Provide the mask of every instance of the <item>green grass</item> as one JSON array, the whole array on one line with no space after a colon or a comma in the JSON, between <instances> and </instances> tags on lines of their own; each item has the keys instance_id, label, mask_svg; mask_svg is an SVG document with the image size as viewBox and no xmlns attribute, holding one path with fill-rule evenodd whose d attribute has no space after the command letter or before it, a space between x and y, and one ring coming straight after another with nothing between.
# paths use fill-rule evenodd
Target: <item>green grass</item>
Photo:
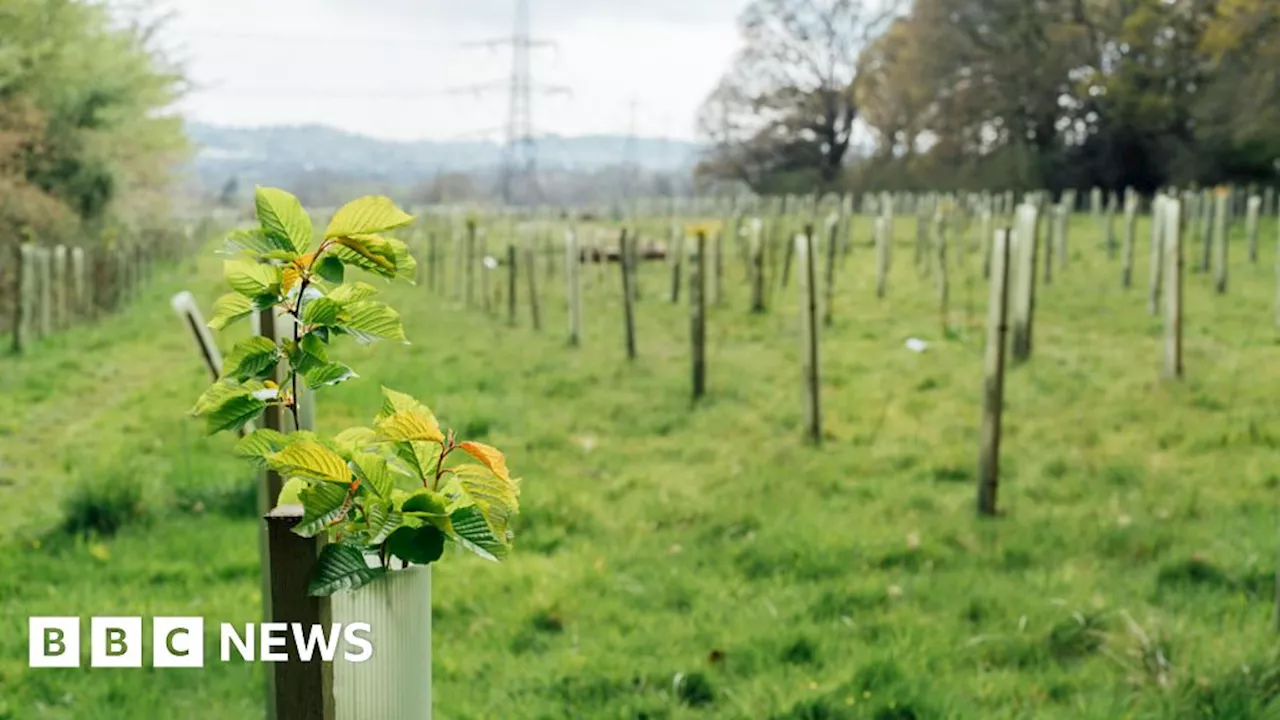
<instances>
[{"instance_id":1,"label":"green grass","mask_svg":"<svg viewBox=\"0 0 1280 720\"><path fill-rule=\"evenodd\" d=\"M913 220L901 218L888 299L875 301L872 251L861 242L839 268L835 322L822 336L825 443L815 448L803 440L797 291L774 289L768 314L751 316L738 255L726 252L726 300L709 313L709 397L690 406L687 307L665 301L670 276L660 262L644 267L638 316L639 362L625 361L616 266L586 269L583 347L567 348L561 262L553 279L541 268L544 331L530 329L522 289L519 327L506 327L504 302L491 317L418 287L392 291L414 345L340 349L363 378L320 396L319 429L335 431L377 412L379 383L415 394L430 403L444 424L503 449L525 484L517 553L502 567L451 554L435 570L435 706L437 718L1110 718L1276 717L1280 712L1280 667L1273 626L1277 420L1274 223L1263 223L1263 259L1251 266L1237 226L1228 296L1214 296L1210 276L1187 274L1185 381L1161 382L1161 323L1146 313L1147 229L1140 224L1134 288L1125 292L1088 216L1073 221L1071 265L1039 293L1034 359L1008 376L1000 519L981 521L974 514L985 287L976 255L952 271L951 336L942 337L933 287L912 265ZM210 623L255 621L260 609L252 470L229 457L230 437L207 438L185 412L208 380L190 339L166 302L185 286L207 307L219 291L216 260L206 257L155 280L129 312L44 343L22 358L0 358L0 473L0 718L223 718L256 716L262 703L262 667L213 662L203 671L26 669L26 617L33 615L201 615ZM912 335L932 342L923 355L902 346Z\"/></svg>"}]
</instances>

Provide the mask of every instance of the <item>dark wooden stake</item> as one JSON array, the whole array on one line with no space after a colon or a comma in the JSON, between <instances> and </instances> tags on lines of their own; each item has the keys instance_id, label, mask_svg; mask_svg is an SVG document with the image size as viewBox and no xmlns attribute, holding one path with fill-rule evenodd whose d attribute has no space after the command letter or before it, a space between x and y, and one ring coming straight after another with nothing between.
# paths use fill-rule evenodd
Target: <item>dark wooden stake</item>
<instances>
[{"instance_id":1,"label":"dark wooden stake","mask_svg":"<svg viewBox=\"0 0 1280 720\"><path fill-rule=\"evenodd\" d=\"M706 393L705 332L705 257L707 245L705 231L699 230L696 236L695 254L692 260L690 271L691 352L692 360L692 396L694 401L701 399Z\"/></svg>"},{"instance_id":2,"label":"dark wooden stake","mask_svg":"<svg viewBox=\"0 0 1280 720\"><path fill-rule=\"evenodd\" d=\"M620 266L624 312L625 343L628 359L634 361L637 356L634 316L634 291L631 265L634 261L634 255L631 251L635 243L628 235L627 229L622 229L620 237Z\"/></svg>"},{"instance_id":3,"label":"dark wooden stake","mask_svg":"<svg viewBox=\"0 0 1280 720\"><path fill-rule=\"evenodd\" d=\"M978 469L978 511L980 515L993 516L997 513L997 497L999 477L999 458L1003 404L1005 357L1010 266L1010 230L997 230L993 243L990 293L984 366L984 391Z\"/></svg>"},{"instance_id":4,"label":"dark wooden stake","mask_svg":"<svg viewBox=\"0 0 1280 720\"><path fill-rule=\"evenodd\" d=\"M320 539L299 537L291 530L303 518L303 508L299 506L281 506L264 515L264 522L270 571L269 593L265 596L269 610L265 618L274 623L299 623L305 628L316 626L327 628L331 621L330 605L327 598L308 597L309 578L319 553ZM295 642L288 642L286 646L288 662L267 663L269 683L269 720L334 720L334 710L332 664L314 658L309 662L301 662Z\"/></svg>"},{"instance_id":5,"label":"dark wooden stake","mask_svg":"<svg viewBox=\"0 0 1280 720\"><path fill-rule=\"evenodd\" d=\"M813 443L820 444L822 439L820 393L819 336L817 297L817 280L813 247L813 225L806 225L804 233L796 237L791 245L799 256L800 272L802 343L806 432Z\"/></svg>"}]
</instances>

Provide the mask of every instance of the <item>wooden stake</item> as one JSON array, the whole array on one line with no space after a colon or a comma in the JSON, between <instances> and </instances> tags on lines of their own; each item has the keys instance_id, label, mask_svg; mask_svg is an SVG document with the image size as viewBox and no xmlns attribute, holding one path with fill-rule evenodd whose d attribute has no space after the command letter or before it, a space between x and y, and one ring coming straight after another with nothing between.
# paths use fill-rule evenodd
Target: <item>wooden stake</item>
<instances>
[{"instance_id":1,"label":"wooden stake","mask_svg":"<svg viewBox=\"0 0 1280 720\"><path fill-rule=\"evenodd\" d=\"M1148 309L1151 316L1158 316L1163 287L1164 253L1164 232L1163 228L1164 216L1159 210L1158 205L1159 195L1152 203L1152 218Z\"/></svg>"},{"instance_id":2,"label":"wooden stake","mask_svg":"<svg viewBox=\"0 0 1280 720\"><path fill-rule=\"evenodd\" d=\"M885 217L877 217L875 221L876 273L876 292L877 298L882 299L886 296L887 288L887 277L889 266L889 247L890 243L888 225Z\"/></svg>"},{"instance_id":3,"label":"wooden stake","mask_svg":"<svg viewBox=\"0 0 1280 720\"><path fill-rule=\"evenodd\" d=\"M622 229L620 237L620 266L624 312L625 345L628 359L634 361L637 355L636 347L634 313L634 290L631 266L634 261L634 255L630 251L636 243L628 236L627 229Z\"/></svg>"},{"instance_id":4,"label":"wooden stake","mask_svg":"<svg viewBox=\"0 0 1280 720\"><path fill-rule=\"evenodd\" d=\"M670 298L670 303L675 304L679 302L681 282L681 271L685 254L685 244L684 237L673 226L671 234L672 240L669 251L672 255L670 260L672 276Z\"/></svg>"},{"instance_id":5,"label":"wooden stake","mask_svg":"<svg viewBox=\"0 0 1280 720\"><path fill-rule=\"evenodd\" d=\"M706 393L705 330L705 272L706 234L700 229L696 235L695 255L691 258L690 279L691 343L692 369L692 396L694 401L701 399Z\"/></svg>"},{"instance_id":6,"label":"wooden stake","mask_svg":"<svg viewBox=\"0 0 1280 720\"><path fill-rule=\"evenodd\" d=\"M580 344L581 338L580 266L581 262L575 230L571 229L566 232L565 242L566 280L569 315L569 345L575 347Z\"/></svg>"},{"instance_id":7,"label":"wooden stake","mask_svg":"<svg viewBox=\"0 0 1280 720\"><path fill-rule=\"evenodd\" d=\"M533 243L536 238L530 237L524 249L526 271L525 276L528 293L532 326L535 332L540 332L541 326L539 300L536 276L536 257Z\"/></svg>"},{"instance_id":8,"label":"wooden stake","mask_svg":"<svg viewBox=\"0 0 1280 720\"><path fill-rule=\"evenodd\" d=\"M801 294L801 309L803 373L805 382L804 409L807 435L813 443L820 444L822 439L820 393L819 336L815 263L813 255L813 225L806 225L804 233L797 236L791 246L795 248L801 275L799 286Z\"/></svg>"},{"instance_id":9,"label":"wooden stake","mask_svg":"<svg viewBox=\"0 0 1280 720\"><path fill-rule=\"evenodd\" d=\"M943 213L939 211L935 216L935 227L934 231L936 260L938 275L937 285L940 317L940 328L944 338L949 331L949 286L947 248L947 238Z\"/></svg>"},{"instance_id":10,"label":"wooden stake","mask_svg":"<svg viewBox=\"0 0 1280 720\"><path fill-rule=\"evenodd\" d=\"M509 243L507 250L508 278L508 325L512 327L516 326L517 308L517 253L514 243Z\"/></svg>"},{"instance_id":11,"label":"wooden stake","mask_svg":"<svg viewBox=\"0 0 1280 720\"><path fill-rule=\"evenodd\" d=\"M978 470L978 511L980 515L993 516L997 514L997 499L999 479L999 460L1003 405L1005 358L1005 344L1009 295L1010 253L1010 231L1006 229L995 233L992 250L992 267L984 364L984 387Z\"/></svg>"},{"instance_id":12,"label":"wooden stake","mask_svg":"<svg viewBox=\"0 0 1280 720\"><path fill-rule=\"evenodd\" d=\"M271 569L264 599L268 609L265 619L274 623L290 624L298 623L307 629L314 627L329 628L331 620L330 604L327 598L310 597L307 589L322 541L316 538L302 538L292 531L303 516L302 506L282 506L264 515L267 556L264 564ZM285 642L284 649L290 658L284 662L267 663L269 694L268 720L334 720L335 706L333 695L333 663L301 660L295 642Z\"/></svg>"},{"instance_id":13,"label":"wooden stake","mask_svg":"<svg viewBox=\"0 0 1280 720\"><path fill-rule=\"evenodd\" d=\"M461 274L464 287L464 307L470 310L473 306L473 295L475 260L475 250L477 229L475 220L468 219L466 223L466 233L464 237L464 251L461 258L463 265Z\"/></svg>"}]
</instances>

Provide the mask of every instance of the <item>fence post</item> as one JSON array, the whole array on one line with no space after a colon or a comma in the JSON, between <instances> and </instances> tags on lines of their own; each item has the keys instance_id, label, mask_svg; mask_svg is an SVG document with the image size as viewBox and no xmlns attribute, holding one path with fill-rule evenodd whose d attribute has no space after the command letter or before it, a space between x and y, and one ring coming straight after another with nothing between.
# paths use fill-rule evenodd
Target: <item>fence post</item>
<instances>
[{"instance_id":1,"label":"fence post","mask_svg":"<svg viewBox=\"0 0 1280 720\"><path fill-rule=\"evenodd\" d=\"M51 335L53 331L53 268L51 249L44 247L38 247L40 276L39 305L40 333L41 338Z\"/></svg>"},{"instance_id":2,"label":"fence post","mask_svg":"<svg viewBox=\"0 0 1280 720\"><path fill-rule=\"evenodd\" d=\"M824 254L825 261L824 272L824 301L822 307L823 326L832 326L833 320L835 289L835 265L839 230L840 224L838 215L834 213L827 219L827 241Z\"/></svg>"},{"instance_id":3,"label":"fence post","mask_svg":"<svg viewBox=\"0 0 1280 720\"><path fill-rule=\"evenodd\" d=\"M1249 262L1256 264L1258 260L1258 235L1259 215L1262 203L1262 197L1255 195L1250 197L1247 202L1246 221L1246 233L1248 242Z\"/></svg>"},{"instance_id":4,"label":"fence post","mask_svg":"<svg viewBox=\"0 0 1280 720\"><path fill-rule=\"evenodd\" d=\"M525 276L529 294L529 301L532 325L535 332L540 332L540 311L537 285L536 258L533 243L536 238L531 235L524 249L526 271Z\"/></svg>"},{"instance_id":5,"label":"fence post","mask_svg":"<svg viewBox=\"0 0 1280 720\"><path fill-rule=\"evenodd\" d=\"M87 298L87 292L88 286L86 270L86 259L84 250L80 247L76 247L71 250L71 269L73 281L73 300L75 308L75 315L82 318L89 313Z\"/></svg>"},{"instance_id":6,"label":"fence post","mask_svg":"<svg viewBox=\"0 0 1280 720\"><path fill-rule=\"evenodd\" d=\"M978 511L980 515L992 516L996 514L999 477L999 457L1003 403L1005 359L1005 339L1007 331L1008 287L1010 256L1009 229L996 231L992 251L992 266L984 363L984 388L978 471Z\"/></svg>"},{"instance_id":7,"label":"fence post","mask_svg":"<svg viewBox=\"0 0 1280 720\"><path fill-rule=\"evenodd\" d=\"M940 329L944 338L949 330L949 286L946 227L943 212L941 209L936 212L934 221L935 253L938 272L937 286L940 318Z\"/></svg>"},{"instance_id":8,"label":"fence post","mask_svg":"<svg viewBox=\"0 0 1280 720\"><path fill-rule=\"evenodd\" d=\"M53 275L54 307L55 317L54 326L56 330L61 331L67 329L70 324L69 304L70 286L67 247L58 244L53 250Z\"/></svg>"}]
</instances>

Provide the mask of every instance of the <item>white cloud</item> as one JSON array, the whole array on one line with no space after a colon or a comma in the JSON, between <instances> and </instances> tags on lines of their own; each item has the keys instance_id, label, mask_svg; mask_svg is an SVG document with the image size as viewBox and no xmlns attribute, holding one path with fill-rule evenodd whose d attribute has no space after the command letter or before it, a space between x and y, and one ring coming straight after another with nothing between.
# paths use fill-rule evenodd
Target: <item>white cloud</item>
<instances>
[{"instance_id":1,"label":"white cloud","mask_svg":"<svg viewBox=\"0 0 1280 720\"><path fill-rule=\"evenodd\" d=\"M163 34L165 44L183 58L199 89L182 102L182 111L200 121L238 125L321 123L379 137L399 139L501 138L506 119L510 50L462 46L466 42L510 35L514 17L513 0L387 0L359 3L342 0L169 0L163 7L177 13ZM558 51L535 50L532 64L536 81L571 87L572 97L534 97L535 132L568 135L628 132L631 99L637 100L636 129L643 136L693 137L696 108L729 63L738 46L735 20L746 0L651 0L647 2L534 0L532 35L557 41ZM446 94L448 88L498 81L495 90L483 96Z\"/></svg>"}]
</instances>

